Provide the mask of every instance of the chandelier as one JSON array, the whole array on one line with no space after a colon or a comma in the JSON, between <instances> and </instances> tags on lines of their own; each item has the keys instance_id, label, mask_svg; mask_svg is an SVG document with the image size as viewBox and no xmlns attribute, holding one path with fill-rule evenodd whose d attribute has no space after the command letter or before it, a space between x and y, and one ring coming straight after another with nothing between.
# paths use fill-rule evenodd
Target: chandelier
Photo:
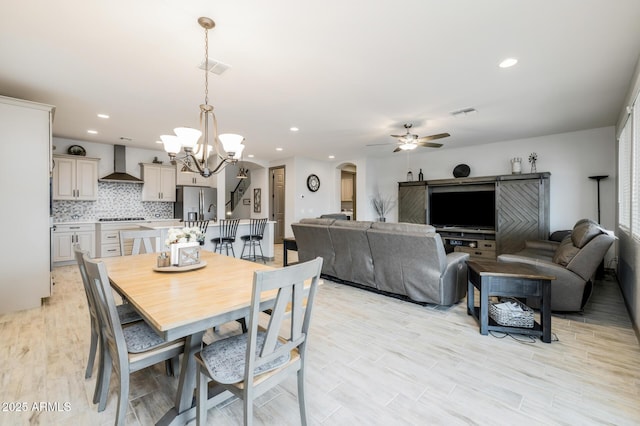
<instances>
[{"instance_id":1,"label":"chandelier","mask_svg":"<svg viewBox=\"0 0 640 426\"><path fill-rule=\"evenodd\" d=\"M172 163L181 162L183 171L189 171L198 173L204 177L208 177L223 170L227 164L235 164L241 157L245 146L243 142L245 137L235 134L222 134L218 135L217 122L212 106L208 104L208 76L209 70L208 47L208 30L215 27L215 23L212 19L205 17L199 17L198 22L205 32L205 58L204 62L205 88L204 104L200 105L200 130L186 127L179 127L174 129L175 135L162 135L161 139L165 149ZM209 163L211 158L215 158L216 165L211 169ZM185 151L183 156L177 157L181 150ZM198 143L202 135L202 142Z\"/></svg>"}]
</instances>

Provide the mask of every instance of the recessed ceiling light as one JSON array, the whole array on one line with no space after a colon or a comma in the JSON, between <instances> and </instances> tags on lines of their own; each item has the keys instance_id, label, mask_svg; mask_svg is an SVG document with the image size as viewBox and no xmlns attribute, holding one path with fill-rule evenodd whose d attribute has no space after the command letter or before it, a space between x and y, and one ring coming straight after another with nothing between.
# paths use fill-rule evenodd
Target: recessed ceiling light
<instances>
[{"instance_id":1,"label":"recessed ceiling light","mask_svg":"<svg viewBox=\"0 0 640 426\"><path fill-rule=\"evenodd\" d=\"M156 143L158 144L162 144L164 143L160 140L157 140Z\"/></svg>"},{"instance_id":2,"label":"recessed ceiling light","mask_svg":"<svg viewBox=\"0 0 640 426\"><path fill-rule=\"evenodd\" d=\"M298 132L299 130L299 128L297 127L290 127L290 131L293 132Z\"/></svg>"},{"instance_id":3,"label":"recessed ceiling light","mask_svg":"<svg viewBox=\"0 0 640 426\"><path fill-rule=\"evenodd\" d=\"M254 158L254 155L253 154L249 154L248 157L249 158Z\"/></svg>"},{"instance_id":4,"label":"recessed ceiling light","mask_svg":"<svg viewBox=\"0 0 640 426\"><path fill-rule=\"evenodd\" d=\"M98 134L98 131L94 130L87 130L87 133L92 134Z\"/></svg>"},{"instance_id":5,"label":"recessed ceiling light","mask_svg":"<svg viewBox=\"0 0 640 426\"><path fill-rule=\"evenodd\" d=\"M513 66L517 64L518 62L518 60L514 58L508 58L499 63L499 67L504 68L508 68Z\"/></svg>"},{"instance_id":6,"label":"recessed ceiling light","mask_svg":"<svg viewBox=\"0 0 640 426\"><path fill-rule=\"evenodd\" d=\"M96 115L100 118L106 119L110 118L110 116L106 114L98 114Z\"/></svg>"},{"instance_id":7,"label":"recessed ceiling light","mask_svg":"<svg viewBox=\"0 0 640 426\"><path fill-rule=\"evenodd\" d=\"M276 151L283 151L283 148L279 147L278 148L277 146Z\"/></svg>"},{"instance_id":8,"label":"recessed ceiling light","mask_svg":"<svg viewBox=\"0 0 640 426\"><path fill-rule=\"evenodd\" d=\"M328 158L330 159L334 159L335 157L335 155L329 155Z\"/></svg>"}]
</instances>

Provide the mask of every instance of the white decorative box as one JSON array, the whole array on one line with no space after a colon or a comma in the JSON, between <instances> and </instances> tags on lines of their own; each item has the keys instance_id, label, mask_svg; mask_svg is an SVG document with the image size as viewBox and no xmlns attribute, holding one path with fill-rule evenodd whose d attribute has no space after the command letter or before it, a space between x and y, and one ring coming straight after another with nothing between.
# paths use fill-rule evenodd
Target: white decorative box
<instances>
[{"instance_id":1,"label":"white decorative box","mask_svg":"<svg viewBox=\"0 0 640 426\"><path fill-rule=\"evenodd\" d=\"M200 262L200 244L197 242L177 243L170 245L171 251L171 265L178 266L186 266L196 264Z\"/></svg>"}]
</instances>

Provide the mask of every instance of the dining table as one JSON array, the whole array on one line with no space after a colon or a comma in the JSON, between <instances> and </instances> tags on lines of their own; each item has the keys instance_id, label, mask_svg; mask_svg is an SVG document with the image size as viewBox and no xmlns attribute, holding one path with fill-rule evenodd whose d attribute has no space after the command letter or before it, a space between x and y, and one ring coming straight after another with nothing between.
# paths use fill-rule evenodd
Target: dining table
<instances>
[{"instance_id":1,"label":"dining table","mask_svg":"<svg viewBox=\"0 0 640 426\"><path fill-rule=\"evenodd\" d=\"M201 350L202 336L207 329L248 316L252 299L253 277L255 271L273 269L273 267L202 250L199 264L185 267L158 268L158 253L153 253L129 256L101 258L106 266L112 287L137 310L145 321L162 337L168 341L185 338L184 354L181 361L178 388L174 405L157 423L161 425L172 424L185 424L196 417L194 397L197 370L194 354ZM263 295L260 310L270 309L273 305L276 295L275 291ZM218 395L209 399L208 406L212 406L227 399L231 393Z\"/></svg>"}]
</instances>

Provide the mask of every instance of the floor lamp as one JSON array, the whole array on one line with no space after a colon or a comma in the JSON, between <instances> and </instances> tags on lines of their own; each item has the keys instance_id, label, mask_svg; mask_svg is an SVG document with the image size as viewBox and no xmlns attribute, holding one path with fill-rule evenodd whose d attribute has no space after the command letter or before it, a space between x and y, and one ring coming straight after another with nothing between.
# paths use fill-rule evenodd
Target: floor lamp
<instances>
[{"instance_id":1,"label":"floor lamp","mask_svg":"<svg viewBox=\"0 0 640 426\"><path fill-rule=\"evenodd\" d=\"M600 196L600 180L608 178L608 175L598 175L596 176L589 176L589 178L597 181L597 202L598 222L601 226L601 219ZM600 278L600 279L604 277L604 259L600 264L596 272L596 278Z\"/></svg>"}]
</instances>

